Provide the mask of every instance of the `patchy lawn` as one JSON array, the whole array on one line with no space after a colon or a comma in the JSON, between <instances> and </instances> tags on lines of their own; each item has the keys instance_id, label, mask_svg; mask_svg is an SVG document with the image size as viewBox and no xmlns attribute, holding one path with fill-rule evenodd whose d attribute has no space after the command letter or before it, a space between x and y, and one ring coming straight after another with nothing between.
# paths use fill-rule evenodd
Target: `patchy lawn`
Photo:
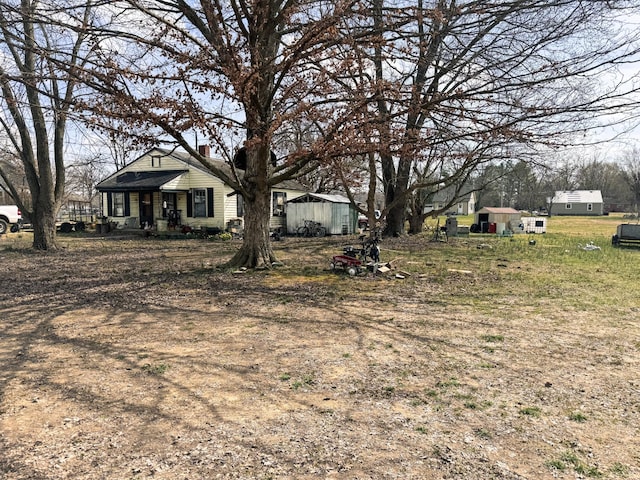
<instances>
[{"instance_id":1,"label":"patchy lawn","mask_svg":"<svg viewBox=\"0 0 640 480\"><path fill-rule=\"evenodd\" d=\"M237 274L217 269L238 244L195 240L60 238L64 250L55 255L30 253L10 236L0 241L4 270L0 291L0 477L7 480L62 479L511 479L640 478L640 413L638 277L628 279L630 292L610 291L596 279L607 275L607 261L588 271L594 274L591 290L575 280L589 260L572 253L566 267L529 257L527 248L494 241L455 240L445 246L411 238L382 243L382 260L395 260L388 275L352 277L328 271L330 255L339 253L343 240L291 239L275 244L286 266L275 270ZM603 253L620 256L619 263L640 262L640 252ZM405 279L394 278L400 269Z\"/></svg>"}]
</instances>

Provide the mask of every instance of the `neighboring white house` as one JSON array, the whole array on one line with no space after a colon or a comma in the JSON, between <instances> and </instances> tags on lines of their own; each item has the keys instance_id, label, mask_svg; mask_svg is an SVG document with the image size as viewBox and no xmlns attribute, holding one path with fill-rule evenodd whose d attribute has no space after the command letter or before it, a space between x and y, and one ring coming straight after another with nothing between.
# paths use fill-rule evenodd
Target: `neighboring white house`
<instances>
[{"instance_id":1,"label":"neighboring white house","mask_svg":"<svg viewBox=\"0 0 640 480\"><path fill-rule=\"evenodd\" d=\"M461 194L447 210L447 213L452 212L458 215L470 215L475 213L476 197L475 191ZM434 211L442 211L446 206L450 204L455 194L455 188L450 187L439 191L434 194L431 202L426 205L425 204L424 213L428 213Z\"/></svg>"},{"instance_id":2,"label":"neighboring white house","mask_svg":"<svg viewBox=\"0 0 640 480\"><path fill-rule=\"evenodd\" d=\"M572 191L556 191L554 196L551 200L549 209L550 215L604 215L604 207L603 198L600 190L574 190Z\"/></svg>"},{"instance_id":3,"label":"neighboring white house","mask_svg":"<svg viewBox=\"0 0 640 480\"><path fill-rule=\"evenodd\" d=\"M116 222L121 227L166 229L171 227L214 228L225 230L230 223L241 226L244 214L243 198L186 152L154 148L133 161L95 186L101 195L102 212L110 222ZM285 226L286 201L306 193L298 182L284 182L272 190L272 207L271 228L281 228ZM204 156L209 157L209 147L201 146L199 150ZM229 168L227 164L219 160L209 159L213 162L218 162L221 168Z\"/></svg>"}]
</instances>

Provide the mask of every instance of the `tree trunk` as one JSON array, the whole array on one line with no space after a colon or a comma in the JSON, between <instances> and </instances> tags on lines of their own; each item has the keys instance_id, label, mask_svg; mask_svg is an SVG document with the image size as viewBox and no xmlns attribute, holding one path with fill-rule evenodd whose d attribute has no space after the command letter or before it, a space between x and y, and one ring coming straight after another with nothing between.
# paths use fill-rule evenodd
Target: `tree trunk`
<instances>
[{"instance_id":1,"label":"tree trunk","mask_svg":"<svg viewBox=\"0 0 640 480\"><path fill-rule=\"evenodd\" d=\"M424 222L427 215L421 214L412 213L409 217L409 234L418 234L423 232L424 228Z\"/></svg>"},{"instance_id":2,"label":"tree trunk","mask_svg":"<svg viewBox=\"0 0 640 480\"><path fill-rule=\"evenodd\" d=\"M397 169L395 166L391 157L387 158L383 158L383 179L385 187L385 199L387 207L391 206L388 211L386 219L386 227L384 233L385 236L398 236L405 233L405 223L407 216L408 193L410 168L413 162L410 159L402 157L398 160Z\"/></svg>"},{"instance_id":3,"label":"tree trunk","mask_svg":"<svg viewBox=\"0 0 640 480\"><path fill-rule=\"evenodd\" d=\"M397 237L405 232L405 219L406 211L404 202L399 202L396 206L392 207L389 211L386 218L386 226L384 232L384 236L393 236Z\"/></svg>"},{"instance_id":4,"label":"tree trunk","mask_svg":"<svg viewBox=\"0 0 640 480\"><path fill-rule=\"evenodd\" d=\"M43 207L35 207L31 218L34 234L32 248L36 250L46 251L57 250L56 239L56 213L55 209Z\"/></svg>"},{"instance_id":5,"label":"tree trunk","mask_svg":"<svg viewBox=\"0 0 640 480\"><path fill-rule=\"evenodd\" d=\"M240 249L226 265L232 268L245 267L250 268L271 267L272 263L276 261L276 258L271 247L269 226L270 212L270 194L268 189L265 191L255 192L255 196L252 201L245 201L244 230L243 244Z\"/></svg>"},{"instance_id":6,"label":"tree trunk","mask_svg":"<svg viewBox=\"0 0 640 480\"><path fill-rule=\"evenodd\" d=\"M244 217L244 234L242 247L226 265L232 268L244 267L251 268L270 268L276 259L271 246L269 226L271 215L271 193L268 181L268 167L270 160L270 150L267 143L262 143L247 149L247 166L243 180L245 208Z\"/></svg>"}]
</instances>

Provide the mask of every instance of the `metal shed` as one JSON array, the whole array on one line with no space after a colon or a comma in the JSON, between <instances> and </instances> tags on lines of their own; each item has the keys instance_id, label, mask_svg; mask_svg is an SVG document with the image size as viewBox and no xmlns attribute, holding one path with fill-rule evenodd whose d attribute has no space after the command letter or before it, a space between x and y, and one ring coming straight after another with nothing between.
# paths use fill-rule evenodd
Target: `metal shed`
<instances>
[{"instance_id":1,"label":"metal shed","mask_svg":"<svg viewBox=\"0 0 640 480\"><path fill-rule=\"evenodd\" d=\"M326 228L328 234L353 234L357 232L357 226L358 212L348 199L342 195L308 193L287 202L286 215L287 234L295 234L298 228L304 225L305 220L312 220L319 223Z\"/></svg>"}]
</instances>

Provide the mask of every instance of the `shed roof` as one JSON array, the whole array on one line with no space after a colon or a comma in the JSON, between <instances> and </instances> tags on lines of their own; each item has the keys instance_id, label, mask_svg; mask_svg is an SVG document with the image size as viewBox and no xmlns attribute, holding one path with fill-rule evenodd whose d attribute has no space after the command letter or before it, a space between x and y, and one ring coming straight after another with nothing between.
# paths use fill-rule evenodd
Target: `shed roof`
<instances>
[{"instance_id":1,"label":"shed roof","mask_svg":"<svg viewBox=\"0 0 640 480\"><path fill-rule=\"evenodd\" d=\"M328 194L308 193L294 199L288 201L287 203L295 203L318 202L341 203L349 204L350 200L342 195L334 194Z\"/></svg>"},{"instance_id":2,"label":"shed roof","mask_svg":"<svg viewBox=\"0 0 640 480\"><path fill-rule=\"evenodd\" d=\"M518 214L519 216L520 212L519 211L509 207L484 207L477 212L479 213L483 213L504 214Z\"/></svg>"},{"instance_id":3,"label":"shed roof","mask_svg":"<svg viewBox=\"0 0 640 480\"><path fill-rule=\"evenodd\" d=\"M571 191L556 191L552 201L552 203L603 203L603 198L600 190L573 190Z\"/></svg>"}]
</instances>

